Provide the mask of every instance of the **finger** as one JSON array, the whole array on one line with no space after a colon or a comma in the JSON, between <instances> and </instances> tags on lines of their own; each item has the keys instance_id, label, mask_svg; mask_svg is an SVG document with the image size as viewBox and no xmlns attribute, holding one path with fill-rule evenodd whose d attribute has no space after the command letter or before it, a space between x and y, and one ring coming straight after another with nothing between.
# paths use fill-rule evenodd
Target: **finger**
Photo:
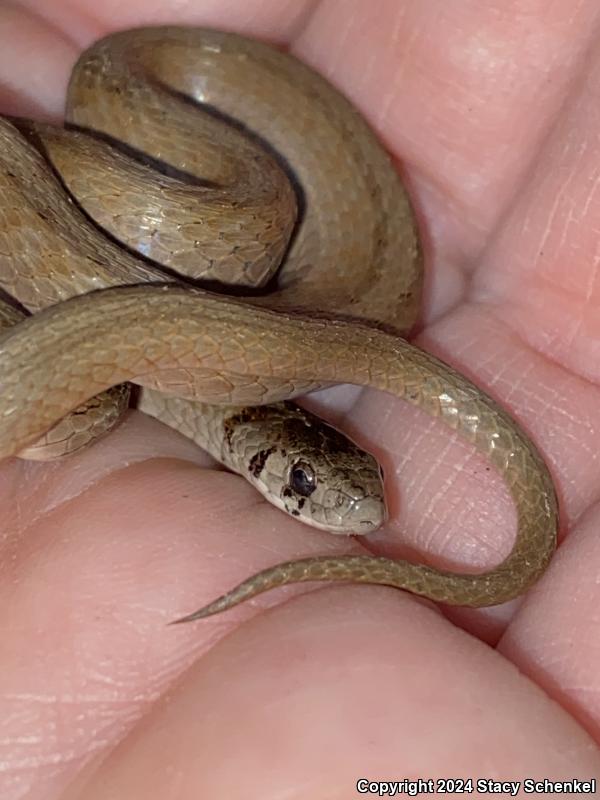
<instances>
[{"instance_id":1,"label":"finger","mask_svg":"<svg viewBox=\"0 0 600 800\"><path fill-rule=\"evenodd\" d=\"M529 601L516 616L499 645L500 651L520 667L522 671L538 684L579 722L597 741L600 736L600 680L598 672L598 655L600 648L600 630L597 622L600 593L598 581L598 570L600 563L600 542L598 536L599 513L595 505L575 528L553 561L547 576Z\"/></svg>"},{"instance_id":2,"label":"finger","mask_svg":"<svg viewBox=\"0 0 600 800\"><path fill-rule=\"evenodd\" d=\"M511 331L518 350L532 353L527 365L518 370L525 381L540 375L537 390L538 402L530 415L533 431L548 443L547 450L557 476L567 522L573 522L598 498L596 455L600 441L595 420L599 398L597 357L599 296L597 289L598 251L595 220L600 208L597 175L598 158L596 97L600 79L600 57L594 52L581 65L580 80L574 85L572 95L540 155L531 178L478 271L473 294L473 309L486 308ZM543 377L538 369L541 362L545 363Z\"/></svg>"},{"instance_id":3,"label":"finger","mask_svg":"<svg viewBox=\"0 0 600 800\"><path fill-rule=\"evenodd\" d=\"M108 0L99 5L89 0L60 0L50 6L42 0L21 0L21 4L51 23L60 27L76 38L81 46L85 46L101 35L110 31L146 25L192 25L233 29L250 35L285 43L303 26L319 0L224 0L193 0L175 10L171 0L154 0L150 3L143 0L132 0L126 4L113 0Z\"/></svg>"},{"instance_id":4,"label":"finger","mask_svg":"<svg viewBox=\"0 0 600 800\"><path fill-rule=\"evenodd\" d=\"M598 600L597 575L600 568L600 553L597 546L598 501L599 497L597 455L600 442L596 421L599 401L597 357L597 319L598 313L596 220L599 208L597 185L597 89L600 78L600 57L592 50L559 123L549 138L527 190L509 216L486 263L478 293L493 300L523 343L541 353L551 367L553 378L544 383L545 408L538 424L551 446L569 536L539 586L515 618L501 644L502 651L538 682L597 737L599 723L597 657L599 638L594 622ZM509 249L514 253L511 259L505 257ZM505 269L496 269L502 259Z\"/></svg>"},{"instance_id":5,"label":"finger","mask_svg":"<svg viewBox=\"0 0 600 800\"><path fill-rule=\"evenodd\" d=\"M22 504L14 490L10 505L13 521L6 521L1 549L0 611L2 675L0 681L0 749L3 768L0 774L0 796L8 798L14 786L35 787L41 798L58 793L91 757L102 757L147 711L149 706L198 658L232 627L295 592L298 587L267 595L205 625L167 627L167 623L211 599L260 568L295 555L348 552L348 542L305 527L270 507L240 478L167 457L107 465L101 477L85 460L96 458L97 445L71 465L71 473L80 471L95 478L69 497L73 485L64 477ZM144 443L131 441L137 431L129 429L119 437L123 453L141 451ZM52 489L67 491L61 504Z\"/></svg>"},{"instance_id":6,"label":"finger","mask_svg":"<svg viewBox=\"0 0 600 800\"><path fill-rule=\"evenodd\" d=\"M550 21L547 6L533 3L485 5L469 3L438 6L419 4L396 5L398 42L369 50L371 26L379 25L362 6L347 18L341 39L356 46L319 48L319 36L327 37L327 3L315 17L310 56L314 60L322 53L318 66L342 83L377 120L382 87L395 97L380 122L383 133L389 119L389 138L398 137L399 152L437 176L445 182L448 209L424 206L428 219L455 221L459 241L466 242L471 235L463 226L470 225L486 237L501 218L512 187L522 187L541 142L555 123L569 88L585 68L584 58L598 10L594 5L579 6L574 18L572 4L553 5ZM514 536L514 519L503 486L490 480L484 463L469 450L423 421L423 417L386 397L367 394L353 413L353 422L366 438L373 441L392 481L401 487L402 504L394 521L399 538L410 550L439 557L434 563L455 569L486 568L502 559ZM512 298L498 308L494 296L484 295L487 274L500 280L514 260L515 243L508 228L504 250L498 249L489 269L486 260L472 278L466 251L456 252L463 274L452 271L453 253L433 250L435 280L442 280L433 294L457 308L419 341L467 374L511 410L541 448L561 481L559 488L568 492L566 514L571 514L570 500L581 485L572 477L573 454L568 441L575 431L584 433L596 399L581 385L573 385L566 374L528 348L504 320ZM478 280L484 302L456 305L458 298L471 299L470 280ZM526 300L519 283L517 263L514 290L520 301ZM577 500L586 502L594 491L588 483ZM388 34L381 42L391 42L394 26L384 16ZM390 544L385 551L397 555L403 548ZM435 124L416 127L433 113ZM452 238L445 229L441 241L448 246ZM422 97L432 98L431 109L424 109ZM436 256L443 258L443 269L435 270ZM533 32L536 47L526 46ZM524 307L523 324L530 324ZM491 213L488 224L481 215ZM455 174L449 169L460 164Z\"/></svg>"},{"instance_id":7,"label":"finger","mask_svg":"<svg viewBox=\"0 0 600 800\"><path fill-rule=\"evenodd\" d=\"M590 740L564 712L492 650L447 624L436 612L414 603L407 596L384 589L364 604L364 593L356 587L305 595L252 621L216 646L142 722L100 767L85 772L65 797L101 800L111 797L159 796L248 798L345 798L362 796L357 790L358 778L384 779L425 776L431 778L480 776L482 764L494 763L493 773L505 780L533 775L557 779L600 776L600 764Z\"/></svg>"},{"instance_id":8,"label":"finger","mask_svg":"<svg viewBox=\"0 0 600 800\"><path fill-rule=\"evenodd\" d=\"M549 5L538 0L480 2L472 0L448 3L443 0L387 0L371 5L357 0L333 0L319 5L292 47L350 96L368 117L392 151L398 155L412 182L429 240L429 268L444 264L434 288L434 314L452 306L461 293L464 270L472 270L483 247L524 180L581 69L587 46L596 40L595 27L600 15L599 5L591 0L575 5L567 0Z\"/></svg>"},{"instance_id":9,"label":"finger","mask_svg":"<svg viewBox=\"0 0 600 800\"><path fill-rule=\"evenodd\" d=\"M0 27L3 33L3 47L0 53L0 112L5 114L30 115L42 119L60 119L64 103L64 94L70 68L77 56L77 48L61 30L47 23L21 7L3 4L0 8ZM22 68L27 62L27 69Z\"/></svg>"}]
</instances>

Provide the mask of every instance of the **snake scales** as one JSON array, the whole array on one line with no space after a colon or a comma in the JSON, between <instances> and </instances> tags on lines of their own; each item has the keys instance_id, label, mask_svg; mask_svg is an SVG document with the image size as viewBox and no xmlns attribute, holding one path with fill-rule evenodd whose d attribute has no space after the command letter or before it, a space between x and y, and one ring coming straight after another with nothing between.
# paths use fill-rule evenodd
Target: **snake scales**
<instances>
[{"instance_id":1,"label":"snake scales","mask_svg":"<svg viewBox=\"0 0 600 800\"><path fill-rule=\"evenodd\" d=\"M286 54L234 35L198 29L156 28L117 33L93 45L80 59L71 78L66 116L70 130L19 120L0 119L0 279L3 290L21 304L15 309L8 303L0 315L8 329L0 337L0 458L20 453L36 457L35 440L84 402L100 417L98 395L108 390L114 421L128 398L122 384L128 380L161 393L160 414L189 418L190 401L231 405L278 403L320 386L344 382L377 388L415 404L472 442L501 473L516 504L518 528L513 550L499 566L483 574L460 574L374 556L313 557L291 561L265 570L185 620L214 614L262 591L291 582L340 580L391 585L446 603L475 606L497 604L523 593L545 569L556 545L557 502L549 471L532 443L503 409L459 373L403 339L414 324L420 302L422 262L412 209L390 160L358 113L327 82ZM196 279L235 283L239 297L224 297L197 287ZM264 294L249 288L266 286L283 256L275 290Z\"/></svg>"}]
</instances>

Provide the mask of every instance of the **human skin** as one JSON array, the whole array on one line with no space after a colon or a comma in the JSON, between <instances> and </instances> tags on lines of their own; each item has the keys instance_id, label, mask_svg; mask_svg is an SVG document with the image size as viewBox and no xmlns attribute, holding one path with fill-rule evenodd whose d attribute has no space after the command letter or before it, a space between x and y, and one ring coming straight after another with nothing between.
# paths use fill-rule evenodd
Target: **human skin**
<instances>
[{"instance_id":1,"label":"human skin","mask_svg":"<svg viewBox=\"0 0 600 800\"><path fill-rule=\"evenodd\" d=\"M92 2L31 0L0 7L0 98L2 111L60 120L68 71L81 48L110 30L144 24L174 23L222 27L277 42L311 64L353 99L400 162L420 219L426 251L427 283L419 343L462 370L504 404L527 429L547 459L560 493L562 544L548 571L524 599L493 610L449 611L381 586L290 587L198 624L166 628L167 622L198 607L260 568L294 556L362 551L362 544L308 529L269 506L240 478L225 473L183 438L135 412L109 437L65 463L35 464L12 460L0 466L0 630L0 795L3 800L73 798L299 798L347 800L359 777L599 778L600 762L594 739L600 734L598 474L600 381L597 269L600 52L595 47L600 16L596 0L499 0L326 1L274 0ZM515 519L506 490L480 457L422 414L386 395L340 386L312 402L382 458L393 520L365 546L376 552L418 558L458 570L489 568L509 551Z\"/></svg>"}]
</instances>

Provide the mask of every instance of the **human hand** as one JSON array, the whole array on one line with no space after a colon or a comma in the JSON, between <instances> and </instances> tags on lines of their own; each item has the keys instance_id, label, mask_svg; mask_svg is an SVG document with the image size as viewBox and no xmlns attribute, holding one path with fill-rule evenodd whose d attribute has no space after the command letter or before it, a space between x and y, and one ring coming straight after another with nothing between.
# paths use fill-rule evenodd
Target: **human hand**
<instances>
[{"instance_id":1,"label":"human hand","mask_svg":"<svg viewBox=\"0 0 600 800\"><path fill-rule=\"evenodd\" d=\"M2 798L235 797L354 797L356 778L453 777L599 777L600 765L592 740L598 724L595 612L597 602L596 487L595 252L595 90L599 67L590 48L598 15L596 4L536 3L412 2L346 3L192 2L175 13L168 2L122 4L30 1L1 9L3 111L60 118L66 78L79 49L111 29L164 22L225 27L285 44L351 96L401 162L421 219L427 254L426 324L419 341L489 390L521 421L548 459L559 488L567 542L526 601L490 611L442 613L404 593L375 587L293 587L199 624L167 629L164 623L206 602L255 570L293 556L362 550L358 544L307 529L269 507L238 477L219 471L193 445L134 412L116 433L66 463L43 465L12 461L2 466L3 551L0 557L2 774ZM452 569L488 568L509 551L514 520L507 492L470 449L416 411L388 396L341 387L325 395L320 404L383 458L394 517L372 546L389 555L426 553Z\"/></svg>"}]
</instances>

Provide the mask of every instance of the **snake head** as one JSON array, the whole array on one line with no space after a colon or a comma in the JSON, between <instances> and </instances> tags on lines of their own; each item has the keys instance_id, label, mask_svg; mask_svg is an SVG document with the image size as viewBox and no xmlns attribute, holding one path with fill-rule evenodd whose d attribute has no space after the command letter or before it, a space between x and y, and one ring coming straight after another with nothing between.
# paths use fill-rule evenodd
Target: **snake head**
<instances>
[{"instance_id":1,"label":"snake head","mask_svg":"<svg viewBox=\"0 0 600 800\"><path fill-rule=\"evenodd\" d=\"M378 529L387 517L384 495L382 470L373 456L360 448L339 431L308 412L290 403L280 403L247 410L237 418L237 431L230 438L230 445L235 448L239 470L271 502L292 516L314 527L341 534L366 534Z\"/></svg>"}]
</instances>

